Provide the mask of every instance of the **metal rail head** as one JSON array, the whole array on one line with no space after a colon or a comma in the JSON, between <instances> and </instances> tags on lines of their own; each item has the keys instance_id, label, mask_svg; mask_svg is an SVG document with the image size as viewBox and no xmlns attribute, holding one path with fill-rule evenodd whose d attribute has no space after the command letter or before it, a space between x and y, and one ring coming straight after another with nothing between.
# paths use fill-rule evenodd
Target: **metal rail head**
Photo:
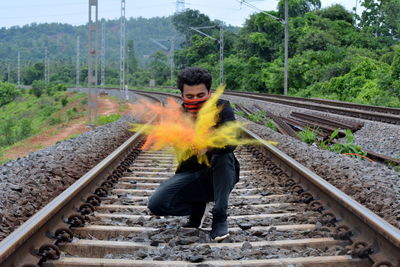
<instances>
[{"instance_id":1,"label":"metal rail head","mask_svg":"<svg viewBox=\"0 0 400 267\"><path fill-rule=\"evenodd\" d=\"M84 215L93 211L95 206L99 205L101 201L100 197L104 195L107 191L107 183L103 180L116 181L121 176L125 167L119 165L126 157L137 151L136 146L140 145L141 139L141 132L137 132L106 158L34 215L27 221L7 237L0 244L0 266L20 266L40 263L47 259L56 259L59 255L58 244L72 239L71 232L65 228L74 227L81 227L85 222ZM149 121L150 124L155 118Z\"/></svg>"},{"instance_id":2,"label":"metal rail head","mask_svg":"<svg viewBox=\"0 0 400 267\"><path fill-rule=\"evenodd\" d=\"M352 250L367 253L366 256L370 257L373 262L389 261L395 266L400 265L400 230L390 224L343 192L338 189L275 147L269 144L257 135L242 127L243 132L248 136L257 140L262 143L265 150L266 156L270 159L288 174L290 179L295 183L301 184L304 192L309 191L320 198L321 208L328 207L333 213L341 216L340 221L352 227L355 234L351 239L357 246L358 242L363 242L368 245L363 247L362 251L357 247Z\"/></svg>"}]
</instances>

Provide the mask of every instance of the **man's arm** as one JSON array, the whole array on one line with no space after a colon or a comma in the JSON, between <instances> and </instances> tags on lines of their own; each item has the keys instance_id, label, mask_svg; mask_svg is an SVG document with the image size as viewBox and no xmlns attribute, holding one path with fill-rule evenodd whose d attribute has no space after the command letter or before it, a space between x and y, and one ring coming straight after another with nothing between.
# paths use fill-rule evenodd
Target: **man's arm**
<instances>
[{"instance_id":1,"label":"man's arm","mask_svg":"<svg viewBox=\"0 0 400 267\"><path fill-rule=\"evenodd\" d=\"M216 126L217 128L224 124L225 123L236 120L235 117L233 110L230 105L229 101L224 101L222 105L224 105L224 106L219 116L219 121L217 125ZM236 147L237 146L227 146L223 148L213 148L208 151L209 154L216 154L229 153L234 151Z\"/></svg>"}]
</instances>

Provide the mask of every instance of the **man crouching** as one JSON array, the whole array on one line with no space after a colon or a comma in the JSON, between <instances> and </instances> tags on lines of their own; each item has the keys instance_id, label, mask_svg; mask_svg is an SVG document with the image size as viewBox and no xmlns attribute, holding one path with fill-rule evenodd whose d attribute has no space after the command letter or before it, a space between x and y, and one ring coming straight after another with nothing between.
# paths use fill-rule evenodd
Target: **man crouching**
<instances>
[{"instance_id":1,"label":"man crouching","mask_svg":"<svg viewBox=\"0 0 400 267\"><path fill-rule=\"evenodd\" d=\"M180 164L173 177L162 183L153 194L149 201L148 207L153 214L160 216L185 216L189 215L189 220L183 227L197 228L201 227L206 213L206 208L211 201L215 202L212 212L213 217L210 235L211 239L219 241L225 238L229 235L228 231L227 212L229 195L239 178L240 165L233 153L235 146L227 146L220 149L211 148L198 151L200 155L205 153L211 165L210 167L205 164L199 164L195 155ZM182 70L178 77L177 83L182 95L183 107L184 111L192 115L195 120L197 115L201 107L209 98L211 94L210 90L212 81L210 73L204 69L193 67ZM222 106L216 128L227 122L235 120L234 113L228 101L219 99L217 103L218 108Z\"/></svg>"}]
</instances>

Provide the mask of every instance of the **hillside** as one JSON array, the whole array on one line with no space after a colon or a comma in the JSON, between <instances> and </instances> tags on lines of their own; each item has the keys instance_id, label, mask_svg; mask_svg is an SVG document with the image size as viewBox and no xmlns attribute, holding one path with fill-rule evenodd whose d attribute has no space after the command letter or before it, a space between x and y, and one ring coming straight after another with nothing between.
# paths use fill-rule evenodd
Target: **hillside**
<instances>
[{"instance_id":1,"label":"hillside","mask_svg":"<svg viewBox=\"0 0 400 267\"><path fill-rule=\"evenodd\" d=\"M87 28L85 25L79 26L74 26L67 24L60 24L56 23L46 24L39 24L33 23L22 27L16 26L8 29L4 28L0 28L0 57L2 62L11 61L15 64L18 50L21 54L21 61L26 62L43 60L45 47L47 46L50 59L68 63L74 63L76 54L76 37L79 36L81 41L81 56L83 60L86 58L87 50ZM139 59L146 55L152 54L161 49L149 39L168 39L174 36L175 32L171 21L171 17L156 17L151 19L139 18L131 18L127 20L127 40L135 40L135 46L136 54ZM106 54L107 60L117 63L119 58L120 30L119 20L104 20L106 27ZM178 36L177 45L180 40ZM99 24L101 28L102 21Z\"/></svg>"}]
</instances>

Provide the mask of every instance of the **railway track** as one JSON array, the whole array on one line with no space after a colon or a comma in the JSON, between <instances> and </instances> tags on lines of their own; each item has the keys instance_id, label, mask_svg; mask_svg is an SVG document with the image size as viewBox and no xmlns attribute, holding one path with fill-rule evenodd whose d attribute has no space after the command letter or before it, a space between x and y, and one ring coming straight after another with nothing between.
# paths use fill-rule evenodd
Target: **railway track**
<instances>
[{"instance_id":1,"label":"railway track","mask_svg":"<svg viewBox=\"0 0 400 267\"><path fill-rule=\"evenodd\" d=\"M260 93L229 91L225 91L223 94L243 97L275 103L281 104L314 110L358 118L368 120L383 122L393 124L400 125L400 108L395 108L367 105L338 101L324 99L306 98L278 95ZM156 92L151 92L154 94L168 96L177 96L170 93ZM139 90L134 90L135 92L148 93L147 91ZM173 87L166 86L161 88L174 89L177 89ZM116 88L104 88L108 90L120 90Z\"/></svg>"},{"instance_id":2,"label":"railway track","mask_svg":"<svg viewBox=\"0 0 400 267\"><path fill-rule=\"evenodd\" d=\"M312 99L283 96L242 92L228 91L224 94L243 97L275 103L315 110L337 114L369 120L382 122L400 125L400 109L396 108L390 108L373 106L356 104L336 101L319 99Z\"/></svg>"},{"instance_id":3,"label":"railway track","mask_svg":"<svg viewBox=\"0 0 400 267\"><path fill-rule=\"evenodd\" d=\"M331 106L342 107L361 110L370 111L381 113L386 113L394 115L400 115L400 108L395 108L379 106L367 105L348 102L339 101L326 99L310 98L297 97L281 95L262 93L239 92L237 91L227 91L234 93L239 93L264 96L284 99L288 99L307 102L323 104Z\"/></svg>"},{"instance_id":4,"label":"railway track","mask_svg":"<svg viewBox=\"0 0 400 267\"><path fill-rule=\"evenodd\" d=\"M274 147L264 142L260 147L239 147L236 152L242 168L240 180L231 194L229 216L230 236L221 243L211 241L207 234L211 221L209 215L204 229L184 229L180 227L186 219L179 217L160 217L151 215L146 206L148 198L159 183L173 175L175 164L171 156L164 151L154 152L140 151L145 138L138 132L119 148L0 243L0 266L186 266L199 263L213 266L400 266L400 231L395 228ZM258 138L255 134L243 128L244 134L251 138Z\"/></svg>"}]
</instances>

